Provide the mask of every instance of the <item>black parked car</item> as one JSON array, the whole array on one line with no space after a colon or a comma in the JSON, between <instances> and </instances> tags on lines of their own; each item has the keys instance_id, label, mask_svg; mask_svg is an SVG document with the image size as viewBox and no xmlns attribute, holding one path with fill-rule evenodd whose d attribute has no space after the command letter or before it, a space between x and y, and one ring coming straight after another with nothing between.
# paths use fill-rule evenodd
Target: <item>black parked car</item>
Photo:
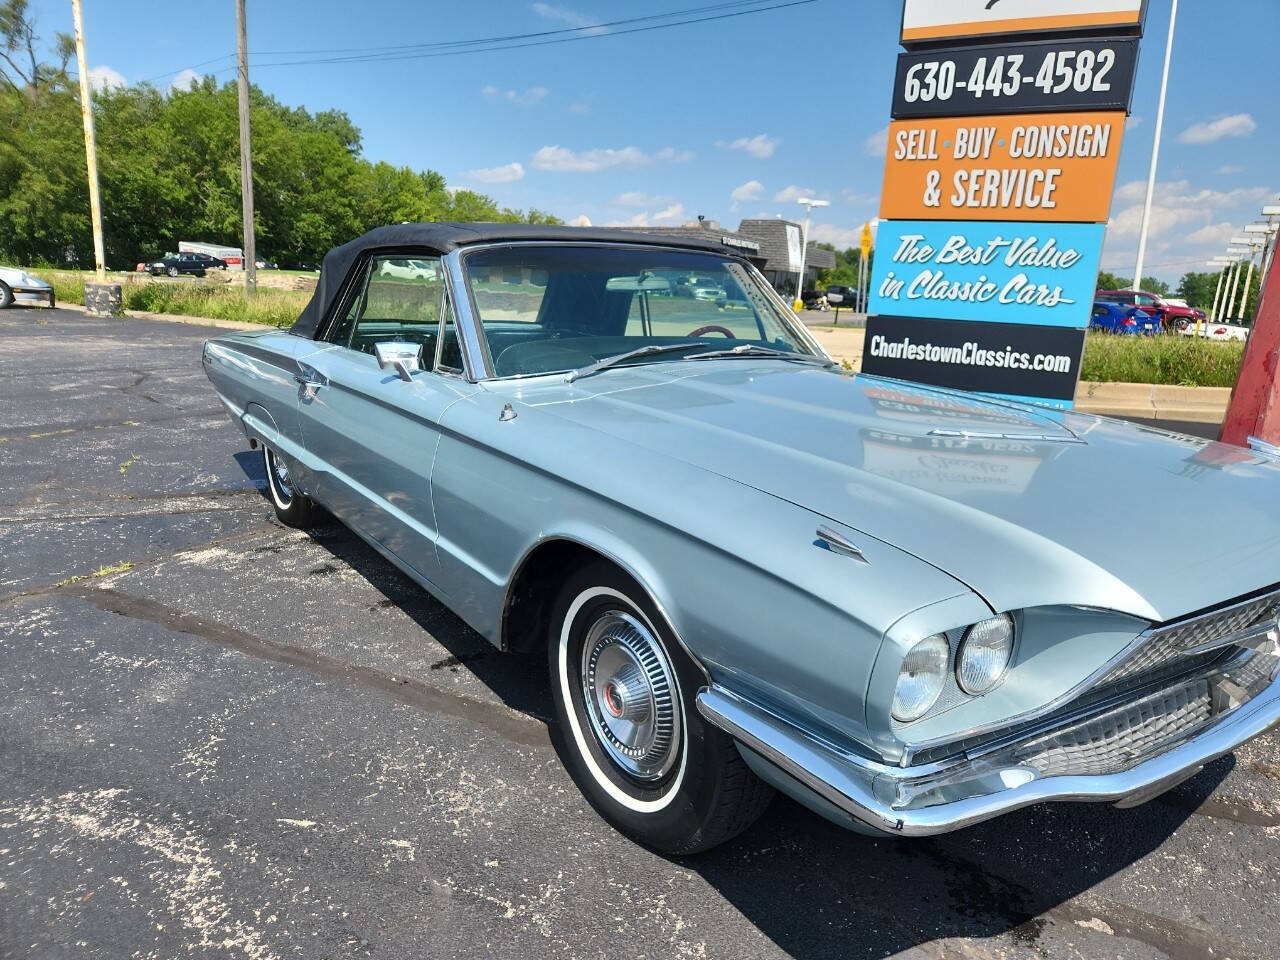
<instances>
[{"instance_id":1,"label":"black parked car","mask_svg":"<svg viewBox=\"0 0 1280 960\"><path fill-rule=\"evenodd\" d=\"M146 270L154 276L165 275L176 277L182 274L192 274L198 276L204 276L207 270L219 265L225 269L225 262L204 254L188 253L168 254L162 259L150 262L146 266Z\"/></svg>"},{"instance_id":2,"label":"black parked car","mask_svg":"<svg viewBox=\"0 0 1280 960\"><path fill-rule=\"evenodd\" d=\"M846 285L832 285L827 288L826 298L831 307L838 308L843 307L858 310L860 298L858 291L854 288Z\"/></svg>"}]
</instances>

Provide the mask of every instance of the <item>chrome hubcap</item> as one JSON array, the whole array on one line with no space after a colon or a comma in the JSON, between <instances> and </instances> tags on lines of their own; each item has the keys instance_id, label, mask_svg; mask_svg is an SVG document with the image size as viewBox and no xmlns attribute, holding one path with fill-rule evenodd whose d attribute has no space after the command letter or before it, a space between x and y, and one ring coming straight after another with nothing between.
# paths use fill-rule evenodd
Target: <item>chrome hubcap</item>
<instances>
[{"instance_id":1,"label":"chrome hubcap","mask_svg":"<svg viewBox=\"0 0 1280 960\"><path fill-rule=\"evenodd\" d=\"M289 471L285 462L272 451L268 450L267 455L268 467L279 496L284 503L290 503L293 497L293 491L290 481Z\"/></svg>"},{"instance_id":2,"label":"chrome hubcap","mask_svg":"<svg viewBox=\"0 0 1280 960\"><path fill-rule=\"evenodd\" d=\"M594 735L611 759L628 774L645 781L659 778L669 771L677 755L681 730L673 673L660 643L643 623L622 611L610 611L600 616L588 630L583 647L582 679L584 700Z\"/></svg>"}]
</instances>

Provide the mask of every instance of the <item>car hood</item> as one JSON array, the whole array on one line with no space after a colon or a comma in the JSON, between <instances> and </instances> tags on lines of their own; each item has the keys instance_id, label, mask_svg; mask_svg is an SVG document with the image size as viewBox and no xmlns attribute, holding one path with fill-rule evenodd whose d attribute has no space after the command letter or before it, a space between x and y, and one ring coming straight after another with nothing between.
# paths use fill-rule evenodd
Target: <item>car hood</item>
<instances>
[{"instance_id":1,"label":"car hood","mask_svg":"<svg viewBox=\"0 0 1280 960\"><path fill-rule=\"evenodd\" d=\"M853 376L787 362L739 360L680 361L611 370L571 384L545 377L518 387L518 399L544 411L757 488L906 551L963 581L1000 611L1055 603L1108 608L1156 621L1171 619L1280 582L1280 465L1245 450L1109 419L997 401L867 376Z\"/></svg>"}]
</instances>

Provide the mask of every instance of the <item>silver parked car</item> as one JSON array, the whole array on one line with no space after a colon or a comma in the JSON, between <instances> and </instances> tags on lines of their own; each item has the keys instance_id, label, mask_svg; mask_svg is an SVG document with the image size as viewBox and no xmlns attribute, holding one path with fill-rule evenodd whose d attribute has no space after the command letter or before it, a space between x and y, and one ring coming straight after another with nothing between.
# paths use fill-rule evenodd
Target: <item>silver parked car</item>
<instances>
[{"instance_id":1,"label":"silver parked car","mask_svg":"<svg viewBox=\"0 0 1280 960\"><path fill-rule=\"evenodd\" d=\"M26 271L19 268L0 265L0 309L8 307L15 303L46 303L51 307L56 306L56 297L53 286Z\"/></svg>"},{"instance_id":2,"label":"silver parked car","mask_svg":"<svg viewBox=\"0 0 1280 960\"><path fill-rule=\"evenodd\" d=\"M207 342L202 362L226 408L264 458L272 501L282 522L305 527L321 505L502 650L545 650L565 763L593 805L620 829L663 852L697 852L734 836L761 814L775 787L849 829L918 836L955 829L1043 800L1092 800L1133 804L1160 793L1280 719L1280 465L1254 453L1125 423L846 373L827 358L748 259L712 241L616 231L532 226L431 224L381 228L328 254L312 301L292 330L226 335ZM693 279L714 281L742 310L672 293ZM1159 558L1190 557L1215 576L1172 578ZM1167 497L1099 496L1158 480Z\"/></svg>"}]
</instances>

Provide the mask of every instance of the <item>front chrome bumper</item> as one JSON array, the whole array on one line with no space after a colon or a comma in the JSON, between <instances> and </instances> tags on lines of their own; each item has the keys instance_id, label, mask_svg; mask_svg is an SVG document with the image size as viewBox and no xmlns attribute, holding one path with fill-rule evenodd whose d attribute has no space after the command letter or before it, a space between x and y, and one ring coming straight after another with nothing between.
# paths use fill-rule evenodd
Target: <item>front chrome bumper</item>
<instances>
[{"instance_id":1,"label":"front chrome bumper","mask_svg":"<svg viewBox=\"0 0 1280 960\"><path fill-rule=\"evenodd\" d=\"M950 762L918 767L899 767L867 758L807 732L791 722L715 684L702 690L696 700L701 715L800 786L796 798L818 797L815 809L831 808L876 831L903 836L928 836L962 828L1044 801L1102 801L1130 807L1153 797L1200 771L1207 764L1280 723L1280 680L1276 680L1275 657L1270 657L1260 678L1256 658L1243 662L1258 680L1255 695L1235 699L1214 687L1217 714L1182 735L1148 743L1144 755L1139 747L1129 748L1131 763L1117 762L1115 771L1077 775L1056 773L1052 764L1028 762L1027 751L1046 740L1044 730ZM1087 724L1104 722L1133 703L1062 721L1048 736L1085 730ZM1211 674L1226 690L1239 689L1228 667Z\"/></svg>"},{"instance_id":2,"label":"front chrome bumper","mask_svg":"<svg viewBox=\"0 0 1280 960\"><path fill-rule=\"evenodd\" d=\"M50 286L11 286L15 302L23 303L38 302L45 302L52 306L56 304L54 289Z\"/></svg>"}]
</instances>

